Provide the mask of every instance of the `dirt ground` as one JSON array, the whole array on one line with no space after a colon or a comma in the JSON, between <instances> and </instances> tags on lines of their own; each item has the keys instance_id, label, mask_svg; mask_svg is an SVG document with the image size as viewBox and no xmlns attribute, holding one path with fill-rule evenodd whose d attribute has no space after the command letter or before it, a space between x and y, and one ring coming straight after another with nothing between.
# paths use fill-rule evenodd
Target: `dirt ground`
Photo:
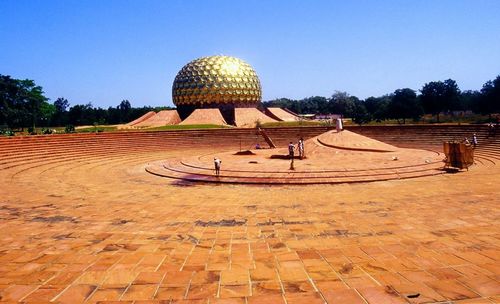
<instances>
[{"instance_id":1,"label":"dirt ground","mask_svg":"<svg viewBox=\"0 0 500 304\"><path fill-rule=\"evenodd\" d=\"M127 303L462 303L500 303L500 208L500 166L473 166L469 171L414 179L355 184L292 186L209 185L183 182L151 175L143 170L148 162L188 155L199 155L214 152L194 149L189 151L170 151L159 153L136 153L105 158L89 157L85 160L21 166L0 171L0 302L52 303L111 303L118 300Z\"/></svg>"}]
</instances>

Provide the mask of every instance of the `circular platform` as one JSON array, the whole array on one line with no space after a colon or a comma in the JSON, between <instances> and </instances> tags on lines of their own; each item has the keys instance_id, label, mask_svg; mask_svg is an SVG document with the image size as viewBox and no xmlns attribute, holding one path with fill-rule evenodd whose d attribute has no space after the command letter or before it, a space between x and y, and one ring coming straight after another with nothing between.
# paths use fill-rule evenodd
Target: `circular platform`
<instances>
[{"instance_id":1,"label":"circular platform","mask_svg":"<svg viewBox=\"0 0 500 304\"><path fill-rule=\"evenodd\" d=\"M348 131L339 132L331 131L305 141L306 159L294 159L292 168L291 159L287 158L287 148L253 150L248 153L237 153L240 151L228 151L196 156L189 156L178 159L171 159L150 163L146 167L147 172L159 176L189 181L202 182L252 184L325 184L367 182L412 178L435 175L444 173L443 169L443 155L434 151L398 148ZM213 161L214 157L222 159L222 167L220 176L215 176Z\"/></svg>"}]
</instances>

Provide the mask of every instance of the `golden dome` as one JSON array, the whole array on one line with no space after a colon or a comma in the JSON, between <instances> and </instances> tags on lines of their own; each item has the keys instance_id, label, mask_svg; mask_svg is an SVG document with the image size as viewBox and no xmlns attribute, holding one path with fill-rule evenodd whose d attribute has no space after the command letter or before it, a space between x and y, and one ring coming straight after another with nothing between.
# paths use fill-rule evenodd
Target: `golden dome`
<instances>
[{"instance_id":1,"label":"golden dome","mask_svg":"<svg viewBox=\"0 0 500 304\"><path fill-rule=\"evenodd\" d=\"M242 60L234 57L224 56L212 56L208 57L203 57L192 61L185 65L178 73L173 83L172 90L173 101L175 105L194 105L223 104L235 104L239 105L258 104L261 100L261 89L260 82L256 73L251 66Z\"/></svg>"}]
</instances>

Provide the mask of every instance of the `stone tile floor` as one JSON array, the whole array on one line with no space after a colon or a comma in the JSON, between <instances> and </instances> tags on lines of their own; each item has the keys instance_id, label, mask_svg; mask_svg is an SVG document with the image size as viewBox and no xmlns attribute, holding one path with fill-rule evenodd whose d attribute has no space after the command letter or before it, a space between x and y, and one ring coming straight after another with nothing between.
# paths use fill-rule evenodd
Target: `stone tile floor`
<instances>
[{"instance_id":1,"label":"stone tile floor","mask_svg":"<svg viewBox=\"0 0 500 304\"><path fill-rule=\"evenodd\" d=\"M213 151L192 151L126 154L105 160L89 157L84 161L70 161L49 165L37 164L0 171L0 302L7 303L209 303L500 303L500 298L499 167L473 167L467 172L408 180L355 184L295 186L260 186L192 184L156 177L144 172L145 163L151 161Z\"/></svg>"}]
</instances>

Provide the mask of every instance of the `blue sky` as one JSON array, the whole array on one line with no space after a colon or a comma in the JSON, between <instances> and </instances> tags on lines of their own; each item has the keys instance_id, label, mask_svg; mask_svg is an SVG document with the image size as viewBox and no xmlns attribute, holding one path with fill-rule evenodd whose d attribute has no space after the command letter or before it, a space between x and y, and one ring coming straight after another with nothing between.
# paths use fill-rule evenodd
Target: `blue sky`
<instances>
[{"instance_id":1,"label":"blue sky","mask_svg":"<svg viewBox=\"0 0 500 304\"><path fill-rule=\"evenodd\" d=\"M419 90L426 82L451 78L456 80L462 90L481 88L483 83L500 75L500 0L424 0L280 1L265 0L225 1L123 0L77 1L69 0L53 1L1 0L0 8L0 74L32 79L42 86L52 101L61 96L67 98L72 105L90 102L100 107L117 106L122 99L129 99L133 106L153 105L172 105L171 88L174 77L184 64L199 57L221 54L239 57L254 67L261 80L264 100L282 97L298 99L315 95L330 96L336 89L363 98L382 95L404 87Z\"/></svg>"}]
</instances>

